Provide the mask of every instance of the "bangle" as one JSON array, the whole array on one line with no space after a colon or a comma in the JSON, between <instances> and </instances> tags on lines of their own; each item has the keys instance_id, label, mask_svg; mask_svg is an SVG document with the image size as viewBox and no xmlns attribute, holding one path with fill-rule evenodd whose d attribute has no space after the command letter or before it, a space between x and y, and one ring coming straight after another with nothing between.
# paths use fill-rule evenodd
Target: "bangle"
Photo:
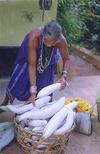
<instances>
[{"instance_id":1,"label":"bangle","mask_svg":"<svg viewBox=\"0 0 100 154\"><path fill-rule=\"evenodd\" d=\"M37 86L31 86L30 88L30 92L31 94L36 93L37 93Z\"/></svg>"},{"instance_id":2,"label":"bangle","mask_svg":"<svg viewBox=\"0 0 100 154\"><path fill-rule=\"evenodd\" d=\"M63 72L62 70L62 77L66 78L65 79L66 81L68 72L64 70Z\"/></svg>"},{"instance_id":3,"label":"bangle","mask_svg":"<svg viewBox=\"0 0 100 154\"><path fill-rule=\"evenodd\" d=\"M65 74L67 75L69 73L65 70L63 70L62 73L62 75Z\"/></svg>"}]
</instances>

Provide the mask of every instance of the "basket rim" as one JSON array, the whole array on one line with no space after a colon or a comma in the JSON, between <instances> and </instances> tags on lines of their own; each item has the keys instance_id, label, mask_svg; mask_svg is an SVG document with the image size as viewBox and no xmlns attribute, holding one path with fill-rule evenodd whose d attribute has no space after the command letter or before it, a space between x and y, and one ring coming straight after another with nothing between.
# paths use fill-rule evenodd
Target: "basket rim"
<instances>
[{"instance_id":1,"label":"basket rim","mask_svg":"<svg viewBox=\"0 0 100 154\"><path fill-rule=\"evenodd\" d=\"M32 136L33 135L42 136L43 135L42 132L38 132L27 130L21 126L21 125L17 123L16 119L15 117L13 123L14 121L14 125L15 127L19 127L19 129L31 135ZM51 138L55 137L54 138L62 137L66 134L67 134L71 133L74 129L76 125L75 122L74 122L72 126L66 133L62 134L53 134L49 137Z\"/></svg>"}]
</instances>

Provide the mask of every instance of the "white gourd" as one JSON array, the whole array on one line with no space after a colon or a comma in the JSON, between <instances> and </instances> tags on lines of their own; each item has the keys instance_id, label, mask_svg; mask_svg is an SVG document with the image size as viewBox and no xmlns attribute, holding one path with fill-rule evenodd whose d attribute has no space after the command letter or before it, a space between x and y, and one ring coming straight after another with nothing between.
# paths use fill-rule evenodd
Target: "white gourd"
<instances>
[{"instance_id":1,"label":"white gourd","mask_svg":"<svg viewBox=\"0 0 100 154\"><path fill-rule=\"evenodd\" d=\"M28 126L28 120L26 118L24 121L23 119L20 123L20 124L23 128L27 126Z\"/></svg>"},{"instance_id":2,"label":"white gourd","mask_svg":"<svg viewBox=\"0 0 100 154\"><path fill-rule=\"evenodd\" d=\"M44 126L48 123L47 122L46 120L30 120L28 123L28 125L34 127Z\"/></svg>"},{"instance_id":3,"label":"white gourd","mask_svg":"<svg viewBox=\"0 0 100 154\"><path fill-rule=\"evenodd\" d=\"M55 103L57 101L53 100L55 101L49 102L48 101L47 105L51 105Z\"/></svg>"},{"instance_id":4,"label":"white gourd","mask_svg":"<svg viewBox=\"0 0 100 154\"><path fill-rule=\"evenodd\" d=\"M4 111L9 111L8 106L7 108L7 104L6 106L0 106L0 109Z\"/></svg>"},{"instance_id":5,"label":"white gourd","mask_svg":"<svg viewBox=\"0 0 100 154\"><path fill-rule=\"evenodd\" d=\"M6 132L5 130L0 139L0 151L13 140L15 136L14 131L14 129L13 128L9 128L11 129L7 129Z\"/></svg>"},{"instance_id":6,"label":"white gourd","mask_svg":"<svg viewBox=\"0 0 100 154\"><path fill-rule=\"evenodd\" d=\"M47 96L40 98L35 101L35 106L38 108L40 108L44 106L50 101L51 97L50 96Z\"/></svg>"},{"instance_id":7,"label":"white gourd","mask_svg":"<svg viewBox=\"0 0 100 154\"><path fill-rule=\"evenodd\" d=\"M66 107L72 109L73 111L80 102L74 101L66 105Z\"/></svg>"},{"instance_id":8,"label":"white gourd","mask_svg":"<svg viewBox=\"0 0 100 154\"><path fill-rule=\"evenodd\" d=\"M0 138L1 140L3 133L4 135L4 131L1 131L0 134Z\"/></svg>"},{"instance_id":9,"label":"white gourd","mask_svg":"<svg viewBox=\"0 0 100 154\"><path fill-rule=\"evenodd\" d=\"M61 97L60 99L53 104L48 108L44 109L32 110L23 114L19 116L18 117L19 122L20 121L26 119L35 119L39 120L40 119L45 119L43 120L50 118L51 117L57 112L64 106L65 97Z\"/></svg>"},{"instance_id":10,"label":"white gourd","mask_svg":"<svg viewBox=\"0 0 100 154\"><path fill-rule=\"evenodd\" d=\"M71 109L68 111L68 115L67 115L65 123L62 125L64 126L62 126L55 131L54 134L59 135L61 135L67 133L71 128L74 122L75 114Z\"/></svg>"},{"instance_id":11,"label":"white gourd","mask_svg":"<svg viewBox=\"0 0 100 154\"><path fill-rule=\"evenodd\" d=\"M44 128L43 126L39 127L35 127L31 130L33 131L38 132L43 132Z\"/></svg>"},{"instance_id":12,"label":"white gourd","mask_svg":"<svg viewBox=\"0 0 100 154\"><path fill-rule=\"evenodd\" d=\"M1 109L4 111L9 111L8 105L4 106L0 106L0 110ZM17 108L21 107L25 105L24 103L19 103L21 104L13 104L14 107Z\"/></svg>"},{"instance_id":13,"label":"white gourd","mask_svg":"<svg viewBox=\"0 0 100 154\"><path fill-rule=\"evenodd\" d=\"M13 104L13 106L17 108L21 107L25 105L25 103L19 103L17 104Z\"/></svg>"},{"instance_id":14,"label":"white gourd","mask_svg":"<svg viewBox=\"0 0 100 154\"><path fill-rule=\"evenodd\" d=\"M31 104L25 105L17 108L12 105L7 105L8 109L13 112L17 114L21 114L30 110L34 109L35 108L32 103Z\"/></svg>"},{"instance_id":15,"label":"white gourd","mask_svg":"<svg viewBox=\"0 0 100 154\"><path fill-rule=\"evenodd\" d=\"M54 115L49 121L46 126L43 133L43 138L47 138L52 135L55 130L59 127L67 115L68 114L68 110L65 105L61 110Z\"/></svg>"},{"instance_id":16,"label":"white gourd","mask_svg":"<svg viewBox=\"0 0 100 154\"><path fill-rule=\"evenodd\" d=\"M47 138L53 134L58 127L59 129L59 127L62 123L66 116L67 116L69 109L74 109L79 103L80 102L75 102L75 101L71 103L67 105L66 105L58 112L53 116L47 124L44 130L43 135L44 138Z\"/></svg>"},{"instance_id":17,"label":"white gourd","mask_svg":"<svg viewBox=\"0 0 100 154\"><path fill-rule=\"evenodd\" d=\"M30 130L30 128L28 127L24 127L25 130L29 132Z\"/></svg>"},{"instance_id":18,"label":"white gourd","mask_svg":"<svg viewBox=\"0 0 100 154\"><path fill-rule=\"evenodd\" d=\"M42 150L46 148L46 145L42 144L40 144L36 147L41 150Z\"/></svg>"},{"instance_id":19,"label":"white gourd","mask_svg":"<svg viewBox=\"0 0 100 154\"><path fill-rule=\"evenodd\" d=\"M45 87L40 90L37 96L37 98L43 97L51 94L58 90L60 90L61 87L61 83L56 83Z\"/></svg>"},{"instance_id":20,"label":"white gourd","mask_svg":"<svg viewBox=\"0 0 100 154\"><path fill-rule=\"evenodd\" d=\"M40 109L47 109L48 108L56 102L58 101L54 101L52 102L46 103L48 104L44 106Z\"/></svg>"},{"instance_id":21,"label":"white gourd","mask_svg":"<svg viewBox=\"0 0 100 154\"><path fill-rule=\"evenodd\" d=\"M33 135L32 138L33 141L39 141L39 137Z\"/></svg>"},{"instance_id":22,"label":"white gourd","mask_svg":"<svg viewBox=\"0 0 100 154\"><path fill-rule=\"evenodd\" d=\"M11 127L12 127L13 123L11 122L4 122L0 123L0 133L5 130Z\"/></svg>"}]
</instances>

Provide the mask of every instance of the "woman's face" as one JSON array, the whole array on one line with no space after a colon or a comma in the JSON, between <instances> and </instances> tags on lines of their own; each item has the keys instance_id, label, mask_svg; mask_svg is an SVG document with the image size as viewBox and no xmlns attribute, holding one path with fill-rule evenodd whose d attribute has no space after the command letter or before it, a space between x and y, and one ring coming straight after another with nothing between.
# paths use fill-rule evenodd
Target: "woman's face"
<instances>
[{"instance_id":1,"label":"woman's face","mask_svg":"<svg viewBox=\"0 0 100 154\"><path fill-rule=\"evenodd\" d=\"M55 46L58 41L59 40L55 40L51 38L47 37L43 37L43 44L44 42L45 46L50 47Z\"/></svg>"}]
</instances>

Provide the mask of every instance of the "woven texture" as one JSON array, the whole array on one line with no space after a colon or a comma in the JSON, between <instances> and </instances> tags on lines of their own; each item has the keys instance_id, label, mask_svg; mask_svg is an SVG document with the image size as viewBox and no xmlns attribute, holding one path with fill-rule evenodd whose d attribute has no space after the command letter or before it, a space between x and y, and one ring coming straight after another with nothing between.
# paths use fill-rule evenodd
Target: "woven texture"
<instances>
[{"instance_id":1,"label":"woven texture","mask_svg":"<svg viewBox=\"0 0 100 154\"><path fill-rule=\"evenodd\" d=\"M27 154L32 154L32 152L37 152L39 154L62 154L64 149L65 145L67 145L69 138L71 134L74 129L74 123L71 129L66 134L62 135L52 135L47 139L44 140L40 137L42 137L42 133L39 133L27 130L23 128L22 127L22 126L17 123L15 119L14 120L14 124L16 136L16 138L19 144L22 148L23 151ZM34 137L38 140L36 141L35 139L35 141L31 138L35 138Z\"/></svg>"}]
</instances>

